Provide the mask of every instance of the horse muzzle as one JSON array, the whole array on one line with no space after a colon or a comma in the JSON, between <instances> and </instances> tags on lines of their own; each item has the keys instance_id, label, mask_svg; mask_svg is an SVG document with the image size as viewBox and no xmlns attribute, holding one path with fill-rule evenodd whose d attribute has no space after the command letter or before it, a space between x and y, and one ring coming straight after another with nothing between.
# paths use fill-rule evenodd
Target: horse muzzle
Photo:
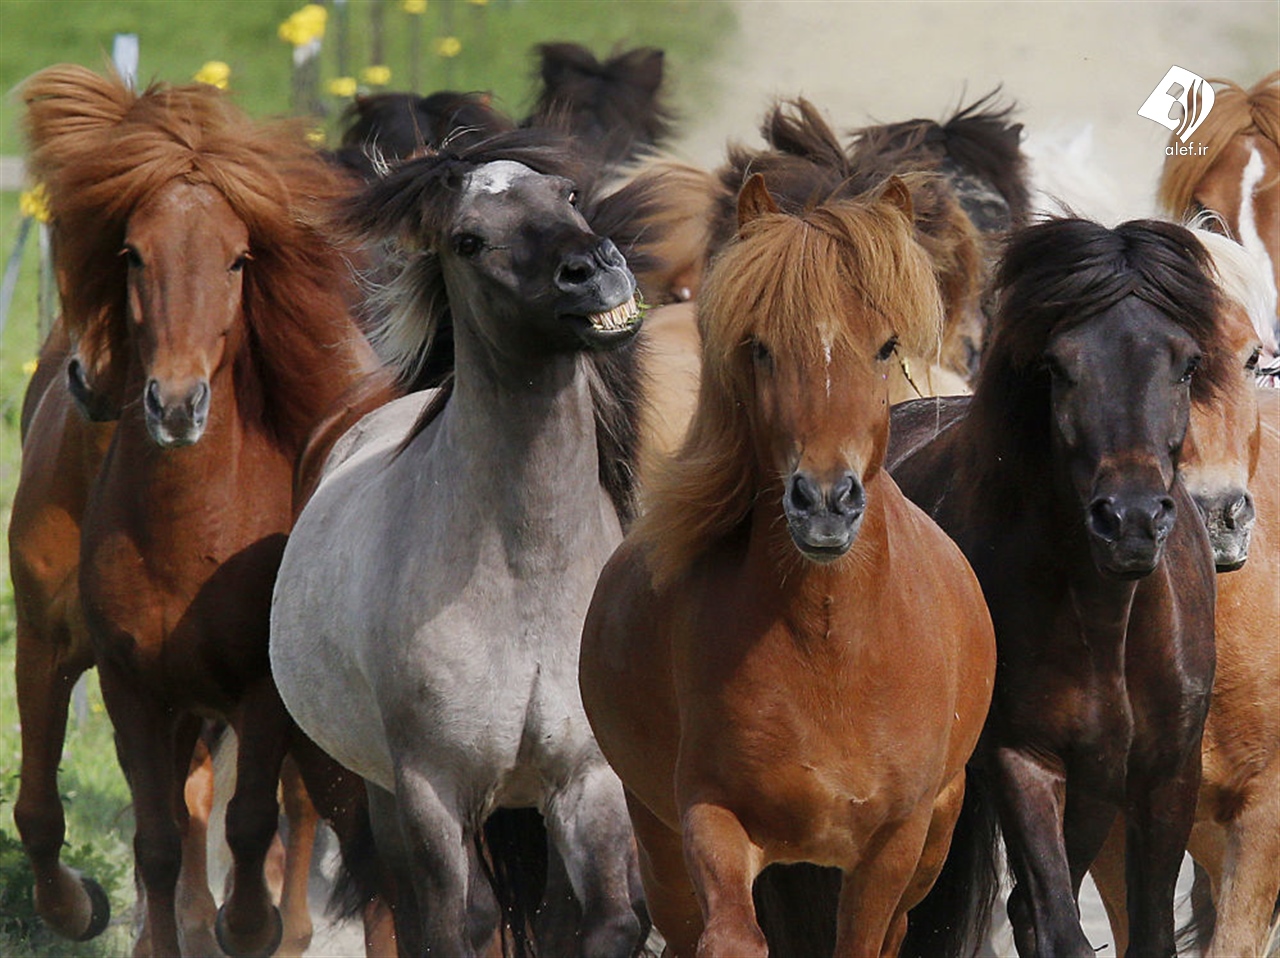
<instances>
[{"instance_id":1,"label":"horse muzzle","mask_svg":"<svg viewBox=\"0 0 1280 958\"><path fill-rule=\"evenodd\" d=\"M194 444L202 437L207 422L211 396L210 386L206 380L199 379L185 389L175 390L163 388L157 379L151 379L144 390L143 401L144 415L148 431L154 442L162 448L174 448Z\"/></svg>"},{"instance_id":2,"label":"horse muzzle","mask_svg":"<svg viewBox=\"0 0 1280 958\"><path fill-rule=\"evenodd\" d=\"M641 312L636 296L636 282L622 255L611 241L606 239L590 250L566 253L556 270L554 282L558 295L557 314L573 323L578 336L589 348L612 348L630 339L640 328Z\"/></svg>"},{"instance_id":3,"label":"horse muzzle","mask_svg":"<svg viewBox=\"0 0 1280 958\"><path fill-rule=\"evenodd\" d=\"M792 540L805 559L824 564L836 561L847 553L856 539L866 507L865 491L859 479L851 473L844 473L833 482L825 484L800 471L789 476L784 492L783 506Z\"/></svg>"},{"instance_id":4,"label":"horse muzzle","mask_svg":"<svg viewBox=\"0 0 1280 958\"><path fill-rule=\"evenodd\" d=\"M1100 572L1122 579L1137 579L1150 574L1161 559L1164 545L1176 522L1176 505L1172 497L1166 494L1119 493L1095 498L1088 507L1086 521L1092 555Z\"/></svg>"},{"instance_id":5,"label":"horse muzzle","mask_svg":"<svg viewBox=\"0 0 1280 958\"><path fill-rule=\"evenodd\" d=\"M1192 495L1205 523L1213 551L1216 569L1220 572L1233 571L1243 566L1248 557L1251 535L1256 516L1253 500L1247 491L1236 489L1215 495Z\"/></svg>"}]
</instances>

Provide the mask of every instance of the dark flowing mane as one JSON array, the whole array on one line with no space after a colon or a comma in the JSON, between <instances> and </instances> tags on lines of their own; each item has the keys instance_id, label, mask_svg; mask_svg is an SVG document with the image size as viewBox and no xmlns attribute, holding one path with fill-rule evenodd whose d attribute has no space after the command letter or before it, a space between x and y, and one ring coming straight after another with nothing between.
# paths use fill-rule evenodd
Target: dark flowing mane
<instances>
[{"instance_id":1,"label":"dark flowing mane","mask_svg":"<svg viewBox=\"0 0 1280 958\"><path fill-rule=\"evenodd\" d=\"M1158 189L1158 200L1162 209L1171 216L1181 218L1195 212L1193 205L1195 189L1231 141L1238 135L1258 135L1280 147L1280 70L1266 76L1247 91L1229 80L1212 79L1216 97L1212 108L1195 134L1196 142L1206 148L1203 155L1166 156ZM1175 135L1169 141L1171 145L1181 145ZM1271 184L1261 184L1261 189Z\"/></svg>"},{"instance_id":2,"label":"dark flowing mane","mask_svg":"<svg viewBox=\"0 0 1280 958\"><path fill-rule=\"evenodd\" d=\"M174 179L215 187L248 227L252 262L245 274L244 311L249 330L243 353L235 359L237 386L252 393L244 397L287 448L295 451L341 387L332 372L336 361L358 362L351 345L360 337L347 312L354 293L346 252L330 243L322 227L326 207L351 186L313 151L296 125L253 124L214 86L155 84L139 95L115 77L104 78L82 67L60 66L38 73L23 85L32 172L48 189L65 322L87 363L93 366L127 362L126 265L120 254L128 220L143 201Z\"/></svg>"},{"instance_id":3,"label":"dark flowing mane","mask_svg":"<svg viewBox=\"0 0 1280 958\"><path fill-rule=\"evenodd\" d=\"M726 248L712 266L698 306L703 334L702 377L697 406L682 450L655 476L649 508L637 521L636 532L648 550L656 581L667 582L684 572L697 556L740 527L767 477L757 475L750 419L742 409L753 397L750 341L759 336L775 355L821 355L823 334L847 341L868 310L882 315L908 349L923 352L938 339L941 310L932 267L906 216L877 191L857 198L833 200L798 215L768 214L750 222L742 236Z\"/></svg>"},{"instance_id":4,"label":"dark flowing mane","mask_svg":"<svg viewBox=\"0 0 1280 958\"><path fill-rule=\"evenodd\" d=\"M607 163L618 163L633 159L639 151L659 146L669 136L675 117L661 97L665 59L663 50L645 47L616 51L608 60L600 61L585 47L572 43L544 43L535 48L540 60L541 89L531 112L521 125L554 128L578 136Z\"/></svg>"},{"instance_id":5,"label":"dark flowing mane","mask_svg":"<svg viewBox=\"0 0 1280 958\"><path fill-rule=\"evenodd\" d=\"M407 161L341 204L337 226L351 241L381 244L390 251L395 279L373 295L382 303L380 326L371 333L385 358L399 370L402 385L410 391L436 384L423 380L424 370L443 377L446 390L430 405L409 438L416 436L445 405L453 362L451 348L445 356L435 349L442 332L453 327L447 291L436 250L447 238L466 175L481 165L501 160L518 162L544 175L562 176L574 182L579 192L579 208L592 229L604 236L626 217L625 204L602 194L597 166L584 160L571 137L553 130L521 128L476 141L448 142L438 151ZM634 514L634 466L639 434L639 369L635 344L589 356L590 379L595 408L601 480L626 524ZM636 269L643 265L643 252L621 245L621 251Z\"/></svg>"},{"instance_id":6,"label":"dark flowing mane","mask_svg":"<svg viewBox=\"0 0 1280 958\"><path fill-rule=\"evenodd\" d=\"M1048 451L1049 378L1041 363L1051 338L1111 308L1130 295L1154 307L1194 338L1205 359L1192 382L1192 398L1199 403L1210 399L1232 373L1232 359L1220 342L1217 324L1219 297L1208 252L1189 230L1167 221L1133 220L1111 229L1080 218L1056 218L1029 227L1012 237L997 281L1001 297L988 353L978 379L966 427L971 440L999 447L973 461L1029 461ZM1013 446L1019 455L1006 455Z\"/></svg>"}]
</instances>

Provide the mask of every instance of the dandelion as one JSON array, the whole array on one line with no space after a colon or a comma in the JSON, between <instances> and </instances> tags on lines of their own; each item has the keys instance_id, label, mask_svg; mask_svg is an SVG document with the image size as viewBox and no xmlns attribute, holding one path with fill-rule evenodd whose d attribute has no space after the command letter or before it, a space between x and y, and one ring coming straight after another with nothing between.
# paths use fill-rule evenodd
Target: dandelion
<instances>
[{"instance_id":1,"label":"dandelion","mask_svg":"<svg viewBox=\"0 0 1280 958\"><path fill-rule=\"evenodd\" d=\"M371 86L385 86L391 82L391 72L390 68L384 65L372 65L363 69L360 75L362 80L367 84Z\"/></svg>"},{"instance_id":2,"label":"dandelion","mask_svg":"<svg viewBox=\"0 0 1280 958\"><path fill-rule=\"evenodd\" d=\"M305 137L308 143L314 148L321 148L325 146L327 138L324 130L320 128L312 128L305 133Z\"/></svg>"},{"instance_id":3,"label":"dandelion","mask_svg":"<svg viewBox=\"0 0 1280 958\"><path fill-rule=\"evenodd\" d=\"M358 87L357 80L353 77L340 77L330 80L327 86L328 93L333 96L343 98L350 98L356 94Z\"/></svg>"},{"instance_id":4,"label":"dandelion","mask_svg":"<svg viewBox=\"0 0 1280 958\"><path fill-rule=\"evenodd\" d=\"M327 10L319 4L308 4L291 15L278 29L278 34L281 39L292 44L296 47L304 46L323 39L327 20Z\"/></svg>"},{"instance_id":5,"label":"dandelion","mask_svg":"<svg viewBox=\"0 0 1280 958\"><path fill-rule=\"evenodd\" d=\"M30 377L37 371L39 363L37 359L29 359L22 364L22 371L25 376Z\"/></svg>"},{"instance_id":6,"label":"dandelion","mask_svg":"<svg viewBox=\"0 0 1280 958\"><path fill-rule=\"evenodd\" d=\"M38 184L31 189L21 193L19 199L19 209L22 216L26 218L32 218L42 223L47 223L50 218L47 190L43 184Z\"/></svg>"},{"instance_id":7,"label":"dandelion","mask_svg":"<svg viewBox=\"0 0 1280 958\"><path fill-rule=\"evenodd\" d=\"M437 37L433 42L433 50L439 56L445 58L452 58L457 56L461 51L462 45L459 39L455 36Z\"/></svg>"},{"instance_id":8,"label":"dandelion","mask_svg":"<svg viewBox=\"0 0 1280 958\"><path fill-rule=\"evenodd\" d=\"M401 7L404 12L411 15L421 15L425 13L427 8L427 0L402 0Z\"/></svg>"},{"instance_id":9,"label":"dandelion","mask_svg":"<svg viewBox=\"0 0 1280 958\"><path fill-rule=\"evenodd\" d=\"M205 63L193 77L196 82L210 85L223 90L227 89L231 72L229 65L222 61L213 60Z\"/></svg>"},{"instance_id":10,"label":"dandelion","mask_svg":"<svg viewBox=\"0 0 1280 958\"><path fill-rule=\"evenodd\" d=\"M466 0L471 5L481 7L488 5L488 0Z\"/></svg>"}]
</instances>

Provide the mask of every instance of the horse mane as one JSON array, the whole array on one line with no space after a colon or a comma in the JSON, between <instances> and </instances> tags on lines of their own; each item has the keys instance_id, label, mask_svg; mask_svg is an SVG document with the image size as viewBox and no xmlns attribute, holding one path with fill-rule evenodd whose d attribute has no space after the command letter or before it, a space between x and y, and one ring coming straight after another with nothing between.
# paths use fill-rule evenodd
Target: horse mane
<instances>
[{"instance_id":1,"label":"horse mane","mask_svg":"<svg viewBox=\"0 0 1280 958\"><path fill-rule=\"evenodd\" d=\"M1082 218L1060 217L1029 226L1012 237L997 280L1000 301L987 354L977 380L969 414L964 423L968 442L989 447L988 453L969 457L969 462L992 464L1004 459L998 470L1014 488L1029 480L1013 476L1019 463L1034 470L1048 453L1050 382L1041 360L1051 339L1134 296L1150 304L1193 338L1203 352L1203 361L1191 384L1193 402L1211 401L1233 373L1231 358L1220 342L1217 329L1220 301L1209 254L1192 232L1177 224L1155 220L1131 220L1112 229ZM995 476L967 477L965 481L994 482Z\"/></svg>"},{"instance_id":2,"label":"horse mane","mask_svg":"<svg viewBox=\"0 0 1280 958\"><path fill-rule=\"evenodd\" d=\"M390 282L372 291L381 318L370 335L385 360L397 370L401 386L408 391L424 388L428 369L444 387L437 400L429 405L405 441L411 441L445 408L454 356L437 350L442 332L453 328L448 296L437 252L455 213L465 177L478 166L501 160L516 161L542 174L566 177L577 185L580 211L595 233L609 237L611 228L626 219L626 200L604 195L597 168L573 149L573 139L552 129L515 129L480 140L448 141L437 151L411 159L341 203L335 226L349 241L382 244L392 258ZM634 464L639 442L639 368L636 357L639 346L634 344L589 356L589 375L596 420L600 478L626 525L634 513ZM643 251L622 247L629 264L645 262Z\"/></svg>"},{"instance_id":3,"label":"horse mane","mask_svg":"<svg viewBox=\"0 0 1280 958\"><path fill-rule=\"evenodd\" d=\"M245 272L244 312L248 330L241 353L234 358L237 388L247 415L257 415L287 451L300 449L309 429L346 383L333 373L335 361L346 361L356 373L363 355L347 309L354 292L346 252L328 240L322 226L327 207L351 186L315 153L296 124L254 124L220 90L208 85L170 86L158 83L137 94L114 75L105 78L80 66L56 66L37 73L23 85L31 170L48 190L60 276L68 277L60 292L68 330L90 369L129 360L125 263L120 255L128 220L141 203L174 179L216 188L248 227L252 260Z\"/></svg>"},{"instance_id":4,"label":"horse mane","mask_svg":"<svg viewBox=\"0 0 1280 958\"><path fill-rule=\"evenodd\" d=\"M680 453L657 471L634 531L647 551L655 583L668 583L684 572L699 555L740 528L761 489L771 478L758 474L749 416L743 410L753 397L752 340L764 340L775 355L822 355L824 341L849 343L855 337L855 325L869 310L879 314L908 350L925 351L938 340L941 309L932 266L903 211L878 191L857 197L833 199L799 214L768 214L751 221L714 262L698 303L703 335L702 376L697 406Z\"/></svg>"},{"instance_id":5,"label":"horse mane","mask_svg":"<svg viewBox=\"0 0 1280 958\"><path fill-rule=\"evenodd\" d=\"M1258 135L1280 147L1280 70L1264 77L1247 91L1228 79L1211 79L1215 93L1214 105L1196 132L1197 144L1206 148L1203 155L1185 156L1166 156L1157 190L1157 199L1162 210L1173 217L1182 217L1192 212L1195 189L1231 141L1238 135ZM1170 136L1169 145L1181 145L1176 136Z\"/></svg>"},{"instance_id":6,"label":"horse mane","mask_svg":"<svg viewBox=\"0 0 1280 958\"><path fill-rule=\"evenodd\" d=\"M852 132L850 149L855 163L872 161L886 165L894 172L915 169L933 170L953 179L960 173L975 177L997 192L1007 207L1009 221L1000 228L1020 228L1028 223L1031 207L1026 160L1020 149L1022 124L1010 122L1016 105L997 105L1001 90L997 88L966 107L962 107L942 123L929 119L918 119L861 128ZM962 205L966 197L963 190L959 190Z\"/></svg>"},{"instance_id":7,"label":"horse mane","mask_svg":"<svg viewBox=\"0 0 1280 958\"><path fill-rule=\"evenodd\" d=\"M425 96L404 92L390 92L357 96L345 109L340 121L343 130L339 148L332 153L333 160L367 181L376 178L389 162L405 159L425 149L439 149L446 141L463 138L481 139L514 128L514 122L492 106L492 95L482 92L439 91Z\"/></svg>"},{"instance_id":8,"label":"horse mane","mask_svg":"<svg viewBox=\"0 0 1280 958\"><path fill-rule=\"evenodd\" d=\"M1246 312L1264 350L1263 365L1280 355L1280 346L1277 342L1274 320L1277 306L1277 292L1270 274L1253 254L1221 233L1203 226L1201 216L1186 224L1205 248L1213 266L1213 272L1223 295L1239 304Z\"/></svg>"},{"instance_id":9,"label":"horse mane","mask_svg":"<svg viewBox=\"0 0 1280 958\"><path fill-rule=\"evenodd\" d=\"M582 45L565 42L539 44L535 49L540 59L538 74L542 85L531 112L521 125L552 128L581 137L606 163L615 164L634 158L637 152L657 147L670 136L675 116L661 97L665 59L663 50L647 47L616 51L603 63Z\"/></svg>"}]
</instances>

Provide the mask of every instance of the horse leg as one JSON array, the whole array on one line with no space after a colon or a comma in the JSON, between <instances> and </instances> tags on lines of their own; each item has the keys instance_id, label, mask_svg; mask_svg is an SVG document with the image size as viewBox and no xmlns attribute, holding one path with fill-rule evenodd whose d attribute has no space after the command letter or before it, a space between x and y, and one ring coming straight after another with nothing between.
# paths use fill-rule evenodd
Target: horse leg
<instances>
[{"instance_id":1,"label":"horse leg","mask_svg":"<svg viewBox=\"0 0 1280 958\"><path fill-rule=\"evenodd\" d=\"M633 862L633 839L621 782L602 759L549 798L545 813L548 834L560 856L582 911L581 952L588 955L632 955L641 942L642 928L631 902L630 875Z\"/></svg>"},{"instance_id":2,"label":"horse leg","mask_svg":"<svg viewBox=\"0 0 1280 958\"><path fill-rule=\"evenodd\" d=\"M1198 742L1177 773L1154 782L1130 781L1126 836L1126 867L1130 937L1127 955L1156 956L1174 956L1176 952L1174 920L1174 895L1181 863L1194 820L1200 776L1200 756Z\"/></svg>"},{"instance_id":3,"label":"horse leg","mask_svg":"<svg viewBox=\"0 0 1280 958\"><path fill-rule=\"evenodd\" d=\"M1211 958L1231 956L1253 956L1264 954L1276 900L1280 892L1280 796L1280 763L1273 762L1267 774L1258 777L1252 784L1251 793L1243 808L1226 826L1225 854L1221 865L1216 900L1218 914L1216 928L1207 953Z\"/></svg>"},{"instance_id":4,"label":"horse leg","mask_svg":"<svg viewBox=\"0 0 1280 958\"><path fill-rule=\"evenodd\" d=\"M933 817L933 808L930 804L907 820L884 830L874 837L854 869L845 872L841 887L835 956L895 955L906 930L907 893L921 861Z\"/></svg>"},{"instance_id":5,"label":"horse leg","mask_svg":"<svg viewBox=\"0 0 1280 958\"><path fill-rule=\"evenodd\" d=\"M1105 840L1089 869L1102 902L1112 931L1114 948L1117 955L1124 955L1128 942L1127 894L1125 884L1125 824L1122 816L1117 815Z\"/></svg>"},{"instance_id":6,"label":"horse leg","mask_svg":"<svg viewBox=\"0 0 1280 958\"><path fill-rule=\"evenodd\" d=\"M181 868L182 832L173 812L181 799L184 778L177 773L179 766L172 716L165 705L137 692L113 662L102 662L98 667L103 698L116 731L116 742L132 795L135 818L134 852L137 870L145 890L147 926L152 956L181 955L176 916L176 888ZM182 768L191 760L189 754L182 757Z\"/></svg>"},{"instance_id":7,"label":"horse leg","mask_svg":"<svg viewBox=\"0 0 1280 958\"><path fill-rule=\"evenodd\" d=\"M214 796L213 763L208 747L199 736L201 720L192 718L188 727L178 734L175 756L180 763L184 754L191 754L190 762L175 771L183 785L182 799L176 812L184 836L180 870L176 892L176 910L183 953L195 955L216 954L216 943L213 932L217 906L209 887L208 870L208 831Z\"/></svg>"},{"instance_id":8,"label":"horse leg","mask_svg":"<svg viewBox=\"0 0 1280 958\"><path fill-rule=\"evenodd\" d=\"M396 943L399 955L416 956L424 954L426 946L422 936L422 918L420 914L409 862L409 856L400 827L400 816L395 796L370 782L366 782L371 824L379 856L394 877L395 890L393 911Z\"/></svg>"},{"instance_id":9,"label":"horse leg","mask_svg":"<svg viewBox=\"0 0 1280 958\"><path fill-rule=\"evenodd\" d=\"M215 929L219 945L231 956L271 955L279 945L283 934L282 919L271 898L265 875L265 860L279 826L278 782L291 731L289 720L270 677L261 680L243 696L235 726L239 747L236 788L226 810L226 837L233 856L231 890L219 911Z\"/></svg>"},{"instance_id":10,"label":"horse leg","mask_svg":"<svg viewBox=\"0 0 1280 958\"><path fill-rule=\"evenodd\" d=\"M640 801L624 789L627 806L631 819L639 860L639 869L647 907L654 924L666 940L665 958L690 958L695 955L703 927L702 911L685 865L681 835L671 830Z\"/></svg>"},{"instance_id":11,"label":"horse leg","mask_svg":"<svg viewBox=\"0 0 1280 958\"><path fill-rule=\"evenodd\" d=\"M685 861L705 917L705 925L697 947L698 956L730 956L734 958L766 958L768 950L766 940L757 922L752 894L753 884L763 865L760 849L753 844L737 816L724 807L700 801L686 808L682 817Z\"/></svg>"},{"instance_id":12,"label":"horse leg","mask_svg":"<svg viewBox=\"0 0 1280 958\"><path fill-rule=\"evenodd\" d=\"M65 836L65 819L57 785L57 773L65 741L70 693L81 674L93 664L92 653L86 643L75 644L68 628L58 629L55 635L38 634L22 597L24 589L14 588L17 610L15 676L21 740L21 767L14 819L34 874L34 902L37 913L49 928L62 937L86 942L106 929L110 916L109 898L99 883L63 865L59 859Z\"/></svg>"},{"instance_id":13,"label":"horse leg","mask_svg":"<svg viewBox=\"0 0 1280 958\"><path fill-rule=\"evenodd\" d=\"M1080 926L1078 910L1072 889L1070 869L1062 836L1066 798L1066 781L1062 771L1047 767L1029 755L1011 748L996 748L992 764L993 790L1016 884L1009 898L1008 911L1017 950L1022 958L1034 955L1084 955L1094 953Z\"/></svg>"},{"instance_id":14,"label":"horse leg","mask_svg":"<svg viewBox=\"0 0 1280 958\"><path fill-rule=\"evenodd\" d=\"M288 834L285 852L285 872L280 906L283 917L284 938L276 953L283 958L303 955L310 942L313 930L308 901L309 876L319 816L307 792L297 765L293 759L286 757L282 768L281 783Z\"/></svg>"}]
</instances>

